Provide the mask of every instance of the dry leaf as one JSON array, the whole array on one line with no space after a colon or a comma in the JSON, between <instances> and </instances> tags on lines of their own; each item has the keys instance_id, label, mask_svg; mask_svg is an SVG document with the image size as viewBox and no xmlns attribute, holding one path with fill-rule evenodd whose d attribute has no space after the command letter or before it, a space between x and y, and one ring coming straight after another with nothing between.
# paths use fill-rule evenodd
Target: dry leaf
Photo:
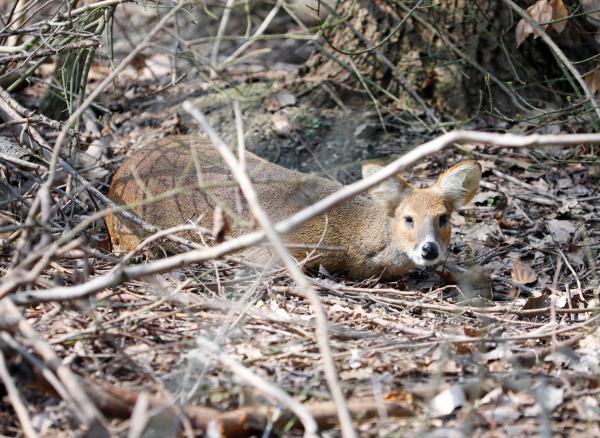
<instances>
[{"instance_id":1,"label":"dry leaf","mask_svg":"<svg viewBox=\"0 0 600 438\"><path fill-rule=\"evenodd\" d=\"M493 408L490 412L483 412L484 416L489 419L489 421L499 425L506 424L513 422L518 419L521 415L519 411L515 406L509 405L504 405Z\"/></svg>"},{"instance_id":2,"label":"dry leaf","mask_svg":"<svg viewBox=\"0 0 600 438\"><path fill-rule=\"evenodd\" d=\"M563 0L551 0L552 14L552 21L556 21L550 25L556 32L561 33L565 28L568 20L564 20L569 16L568 11L563 2ZM557 22L556 20L561 20Z\"/></svg>"},{"instance_id":3,"label":"dry leaf","mask_svg":"<svg viewBox=\"0 0 600 438\"><path fill-rule=\"evenodd\" d=\"M390 402L403 403L413 406L412 405L414 402L414 398L411 392L405 391L390 391L392 392L387 392L383 394L383 400Z\"/></svg>"},{"instance_id":4,"label":"dry leaf","mask_svg":"<svg viewBox=\"0 0 600 438\"><path fill-rule=\"evenodd\" d=\"M547 415L550 413L560 405L561 405L564 399L564 392L563 388L556 387L549 385L536 388L535 392L537 397L536 403L533 407L527 408L523 411L525 416L538 416L543 413Z\"/></svg>"},{"instance_id":5,"label":"dry leaf","mask_svg":"<svg viewBox=\"0 0 600 438\"><path fill-rule=\"evenodd\" d=\"M451 414L457 407L461 407L465 402L466 398L463 390L461 386L457 384L455 384L444 390L434 397L431 401L432 415L436 417L442 417Z\"/></svg>"},{"instance_id":6,"label":"dry leaf","mask_svg":"<svg viewBox=\"0 0 600 438\"><path fill-rule=\"evenodd\" d=\"M291 106L296 104L296 97L292 94L286 91L281 91L268 96L265 100L264 104L266 109L270 111L274 112L282 108L287 106Z\"/></svg>"},{"instance_id":7,"label":"dry leaf","mask_svg":"<svg viewBox=\"0 0 600 438\"><path fill-rule=\"evenodd\" d=\"M591 72L585 76L585 82L586 84L589 88L591 93L594 94L598 93L600 89L600 71L596 70L596 71Z\"/></svg>"},{"instance_id":8,"label":"dry leaf","mask_svg":"<svg viewBox=\"0 0 600 438\"><path fill-rule=\"evenodd\" d=\"M549 221L547 225L555 241L559 244L563 244L567 243L570 239L576 228L571 222L566 220L561 220L553 219Z\"/></svg>"},{"instance_id":9,"label":"dry leaf","mask_svg":"<svg viewBox=\"0 0 600 438\"><path fill-rule=\"evenodd\" d=\"M272 115L271 120L274 130L279 136L286 137L290 135L294 128L293 124L285 114L281 113L276 113Z\"/></svg>"},{"instance_id":10,"label":"dry leaf","mask_svg":"<svg viewBox=\"0 0 600 438\"><path fill-rule=\"evenodd\" d=\"M464 326L463 328L463 332L466 336L473 337L477 337L481 336L481 331L478 329L480 328L474 327Z\"/></svg>"},{"instance_id":11,"label":"dry leaf","mask_svg":"<svg viewBox=\"0 0 600 438\"><path fill-rule=\"evenodd\" d=\"M537 280L537 276L529 264L520 260L520 258L516 257L513 263L512 276L512 282L523 285L535 282Z\"/></svg>"},{"instance_id":12,"label":"dry leaf","mask_svg":"<svg viewBox=\"0 0 600 438\"><path fill-rule=\"evenodd\" d=\"M535 4L526 9L526 13L538 23L546 23L551 21L553 16L553 9L551 4L546 0L538 0ZM531 34L536 39L539 35L537 32L529 22L529 21L523 18L518 23L516 29L516 46L519 47L526 38ZM544 30L549 26L541 24L541 25Z\"/></svg>"},{"instance_id":13,"label":"dry leaf","mask_svg":"<svg viewBox=\"0 0 600 438\"><path fill-rule=\"evenodd\" d=\"M526 310L543 309L549 307L551 304L551 300L547 294L541 294L540 296L528 298L526 302L520 310Z\"/></svg>"}]
</instances>

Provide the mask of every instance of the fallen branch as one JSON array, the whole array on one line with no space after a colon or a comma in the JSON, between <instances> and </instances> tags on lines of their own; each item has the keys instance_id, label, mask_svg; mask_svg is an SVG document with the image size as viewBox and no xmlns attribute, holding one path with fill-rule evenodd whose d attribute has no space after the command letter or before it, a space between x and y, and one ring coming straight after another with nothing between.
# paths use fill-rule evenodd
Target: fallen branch
<instances>
[{"instance_id":1,"label":"fallen branch","mask_svg":"<svg viewBox=\"0 0 600 438\"><path fill-rule=\"evenodd\" d=\"M277 407L265 406L247 406L223 412L213 408L194 405L174 406L174 401L166 394L147 396L148 410L161 410L169 412L174 416L179 416L183 413L190 422L196 433L205 433L209 427L218 431L224 436L249 436L262 433L275 417L274 427L282 429L296 417L286 410L276 417ZM141 393L136 390L115 386L105 383L98 383L79 378L79 382L85 389L86 394L103 414L109 418L129 419ZM407 417L415 415L410 407L398 402L358 398L349 401L348 406L353 417L362 420L374 419L384 411L388 417ZM320 430L333 428L339 424L334 403L329 402L304 403L303 408L313 417ZM51 396L55 395L40 375L34 374L33 388ZM292 426L297 429L301 423L295 422Z\"/></svg>"}]
</instances>

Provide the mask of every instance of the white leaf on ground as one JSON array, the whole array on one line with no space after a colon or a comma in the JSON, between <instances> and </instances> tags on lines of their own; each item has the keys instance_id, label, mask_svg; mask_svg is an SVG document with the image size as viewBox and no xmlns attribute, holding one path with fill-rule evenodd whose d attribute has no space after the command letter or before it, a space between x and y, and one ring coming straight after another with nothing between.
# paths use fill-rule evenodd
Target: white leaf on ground
<instances>
[{"instance_id":1,"label":"white leaf on ground","mask_svg":"<svg viewBox=\"0 0 600 438\"><path fill-rule=\"evenodd\" d=\"M578 363L574 363L570 366L576 371L593 374L596 374L600 372L600 329L596 329L596 331L588 335L579 342L579 346L576 350L579 359Z\"/></svg>"},{"instance_id":2,"label":"white leaf on ground","mask_svg":"<svg viewBox=\"0 0 600 438\"><path fill-rule=\"evenodd\" d=\"M587 421L600 421L600 410L597 398L590 396L586 396L581 402L583 418Z\"/></svg>"},{"instance_id":3,"label":"white leaf on ground","mask_svg":"<svg viewBox=\"0 0 600 438\"><path fill-rule=\"evenodd\" d=\"M462 406L465 402L465 395L461 385L455 384L441 392L432 399L430 405L433 416L438 417L449 415L457 408Z\"/></svg>"},{"instance_id":4,"label":"white leaf on ground","mask_svg":"<svg viewBox=\"0 0 600 438\"><path fill-rule=\"evenodd\" d=\"M339 313L352 314L353 310L348 307L346 307L336 303L337 304L335 304L329 308L329 312L332 313Z\"/></svg>"},{"instance_id":5,"label":"white leaf on ground","mask_svg":"<svg viewBox=\"0 0 600 438\"><path fill-rule=\"evenodd\" d=\"M576 228L574 224L569 221L553 219L548 222L548 227L553 236L557 243L562 244L567 243L573 233L575 232Z\"/></svg>"},{"instance_id":6,"label":"white leaf on ground","mask_svg":"<svg viewBox=\"0 0 600 438\"><path fill-rule=\"evenodd\" d=\"M494 423L501 424L512 423L520 417L520 413L516 407L511 405L506 405L502 406L499 406L494 409L485 416L490 416Z\"/></svg>"},{"instance_id":7,"label":"white leaf on ground","mask_svg":"<svg viewBox=\"0 0 600 438\"><path fill-rule=\"evenodd\" d=\"M487 393L479 400L475 403L475 406L479 407L480 406L491 403L497 403L499 399L502 395L503 394L503 390L501 386L498 386Z\"/></svg>"},{"instance_id":8,"label":"white leaf on ground","mask_svg":"<svg viewBox=\"0 0 600 438\"><path fill-rule=\"evenodd\" d=\"M535 405L524 410L524 415L532 417L537 416L545 412L550 413L564 401L564 390L550 385L544 385L536 389L536 397L537 401Z\"/></svg>"}]
</instances>

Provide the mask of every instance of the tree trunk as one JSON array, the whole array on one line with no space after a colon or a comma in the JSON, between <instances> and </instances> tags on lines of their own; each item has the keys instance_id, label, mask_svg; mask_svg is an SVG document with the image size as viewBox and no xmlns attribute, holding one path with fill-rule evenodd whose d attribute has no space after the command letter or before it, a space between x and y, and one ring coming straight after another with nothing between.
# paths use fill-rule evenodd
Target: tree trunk
<instances>
[{"instance_id":1,"label":"tree trunk","mask_svg":"<svg viewBox=\"0 0 600 438\"><path fill-rule=\"evenodd\" d=\"M534 106L553 99L558 106L566 102L552 90L573 91L564 73L545 44L539 39L528 38L520 47L516 49L515 30L516 24L520 19L503 0L443 0L435 1L358 0L350 2L339 2L339 6L326 23L325 38L328 43L307 62L305 72L330 79L336 84L362 92L368 87L371 94L389 105L392 101L398 109L421 112L430 107L440 116L446 115L452 118L469 118L485 112L497 116L524 114L531 108L522 99L528 100ZM574 62L589 57L599 52L596 42L585 40L585 21L570 17L565 31L558 35L549 29L550 34ZM525 9L534 1L517 1ZM578 67L581 72L588 71L580 63ZM357 71L362 75L362 80L357 79ZM327 26L334 19L336 24Z\"/></svg>"}]
</instances>

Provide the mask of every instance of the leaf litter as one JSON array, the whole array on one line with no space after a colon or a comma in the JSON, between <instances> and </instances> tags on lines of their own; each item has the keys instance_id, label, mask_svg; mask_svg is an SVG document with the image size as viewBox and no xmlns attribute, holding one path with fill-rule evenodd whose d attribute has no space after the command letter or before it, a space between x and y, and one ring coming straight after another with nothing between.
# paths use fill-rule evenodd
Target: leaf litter
<instances>
[{"instance_id":1,"label":"leaf litter","mask_svg":"<svg viewBox=\"0 0 600 438\"><path fill-rule=\"evenodd\" d=\"M441 436L467 431L484 435L493 424L498 435L536 434L550 421L556 434L599 434L598 382L600 341L597 325L600 227L599 179L561 150L554 156L523 149L503 150L474 145L466 155L486 162L482 189L469 206L454 214L450 257L436 272L417 270L396 283L381 284L375 279L354 283L326 272L312 273L330 321L330 339L345 398L354 403L379 406L368 415L355 415L356 427L365 436L384 434L409 435L424 431ZM315 324L311 307L284 271L274 267L240 269L240 261L233 257L147 279L128 281L119 287L99 293L95 301L63 305L51 303L27 307L26 317L76 372L90 384L119 388L132 393L166 394L165 401L180 395L186 403L227 412L246 408L274 415L278 408L274 401L237 379L228 369L209 359L195 341L200 337L215 340L228 355L308 406L330 401L314 334ZM126 110L107 115L115 158L108 159L96 137L88 154L98 162L93 180L107 181L120 159L141 141L177 133L182 129L176 108L134 116ZM75 259L58 258L39 281L71 283L79 275L102 274L116 267L115 261L89 256L87 273ZM35 420L50 435L69 430L65 404L55 404L45 413L44 408L54 398L38 395ZM419 167L419 178L433 179L443 168L466 157L462 151L446 150ZM291 419L288 434L301 436L297 420ZM282 94L276 103L283 107L296 102ZM217 237L228 224L218 220L213 231ZM0 421L6 425L13 420L0 413ZM581 161L591 157L585 149L579 153ZM150 255L142 252L136 261L143 263ZM501 175L517 178L519 184Z\"/></svg>"}]
</instances>

